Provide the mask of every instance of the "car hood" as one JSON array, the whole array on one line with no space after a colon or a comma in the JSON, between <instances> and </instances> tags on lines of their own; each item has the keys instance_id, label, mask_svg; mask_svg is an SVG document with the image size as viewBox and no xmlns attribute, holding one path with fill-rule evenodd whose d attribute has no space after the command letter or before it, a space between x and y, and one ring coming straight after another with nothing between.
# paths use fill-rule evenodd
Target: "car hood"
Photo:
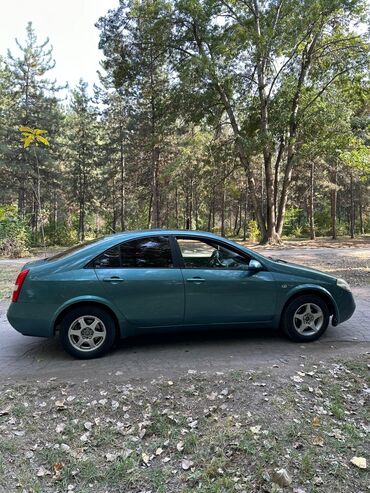
<instances>
[{"instance_id":1,"label":"car hood","mask_svg":"<svg viewBox=\"0 0 370 493\"><path fill-rule=\"evenodd\" d=\"M274 267L277 271L282 273L294 275L302 277L306 277L310 279L318 280L330 283L336 283L336 277L333 276L312 268L299 264L287 262L285 261L273 260Z\"/></svg>"}]
</instances>

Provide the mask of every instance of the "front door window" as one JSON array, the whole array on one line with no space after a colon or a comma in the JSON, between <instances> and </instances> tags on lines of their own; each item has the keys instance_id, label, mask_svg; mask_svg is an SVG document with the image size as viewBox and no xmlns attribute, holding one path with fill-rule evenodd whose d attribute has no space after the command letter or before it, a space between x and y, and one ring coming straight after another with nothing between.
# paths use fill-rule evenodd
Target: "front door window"
<instances>
[{"instance_id":1,"label":"front door window","mask_svg":"<svg viewBox=\"0 0 370 493\"><path fill-rule=\"evenodd\" d=\"M190 239L180 238L177 240L180 248L185 267L188 269L232 269L243 270L247 269L250 259L249 255L244 255L223 245L216 242L199 240L191 238Z\"/></svg>"}]
</instances>

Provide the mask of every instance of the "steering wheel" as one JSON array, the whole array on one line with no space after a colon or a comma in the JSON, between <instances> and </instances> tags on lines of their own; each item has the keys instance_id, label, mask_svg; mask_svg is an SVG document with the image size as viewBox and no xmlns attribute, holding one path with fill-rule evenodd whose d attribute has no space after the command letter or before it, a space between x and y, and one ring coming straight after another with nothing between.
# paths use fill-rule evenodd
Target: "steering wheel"
<instances>
[{"instance_id":1,"label":"steering wheel","mask_svg":"<svg viewBox=\"0 0 370 493\"><path fill-rule=\"evenodd\" d=\"M214 251L211 256L210 259L209 263L211 267L218 267L216 266L222 267L224 266L219 250L214 250Z\"/></svg>"}]
</instances>

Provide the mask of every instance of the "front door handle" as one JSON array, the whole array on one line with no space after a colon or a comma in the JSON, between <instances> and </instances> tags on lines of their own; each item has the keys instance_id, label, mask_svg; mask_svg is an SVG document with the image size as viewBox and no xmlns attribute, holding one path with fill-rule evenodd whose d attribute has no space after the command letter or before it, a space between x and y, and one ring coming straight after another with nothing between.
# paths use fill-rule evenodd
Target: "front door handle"
<instances>
[{"instance_id":1,"label":"front door handle","mask_svg":"<svg viewBox=\"0 0 370 493\"><path fill-rule=\"evenodd\" d=\"M205 279L198 277L192 277L194 278L189 278L185 281L190 282L192 282L198 284L204 283L205 281Z\"/></svg>"},{"instance_id":2,"label":"front door handle","mask_svg":"<svg viewBox=\"0 0 370 493\"><path fill-rule=\"evenodd\" d=\"M111 277L103 278L103 281L108 282L124 282L124 279L117 276L113 276Z\"/></svg>"}]
</instances>

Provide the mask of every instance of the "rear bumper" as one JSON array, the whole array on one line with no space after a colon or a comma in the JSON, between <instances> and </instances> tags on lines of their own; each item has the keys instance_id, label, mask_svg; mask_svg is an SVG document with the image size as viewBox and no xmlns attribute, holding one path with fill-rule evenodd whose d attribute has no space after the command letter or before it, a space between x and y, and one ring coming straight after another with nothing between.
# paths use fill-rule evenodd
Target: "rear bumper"
<instances>
[{"instance_id":1,"label":"rear bumper","mask_svg":"<svg viewBox=\"0 0 370 493\"><path fill-rule=\"evenodd\" d=\"M8 320L12 327L23 335L43 337L48 337L53 336L53 331L52 320L57 309L56 305L25 303L19 302L14 303L12 302L8 308L7 315Z\"/></svg>"}]
</instances>

